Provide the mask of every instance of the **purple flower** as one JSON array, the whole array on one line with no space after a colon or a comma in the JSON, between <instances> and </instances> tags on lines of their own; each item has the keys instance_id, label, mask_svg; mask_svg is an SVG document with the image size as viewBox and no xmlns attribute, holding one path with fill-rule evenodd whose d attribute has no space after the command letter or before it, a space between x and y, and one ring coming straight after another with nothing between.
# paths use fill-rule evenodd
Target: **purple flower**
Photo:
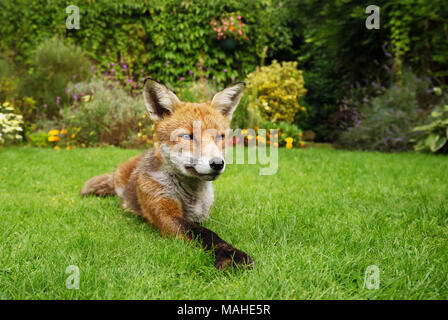
<instances>
[{"instance_id":1,"label":"purple flower","mask_svg":"<svg viewBox=\"0 0 448 320\"><path fill-rule=\"evenodd\" d=\"M75 94L72 94L72 98L75 100L79 99L77 98L79 97Z\"/></svg>"},{"instance_id":2,"label":"purple flower","mask_svg":"<svg viewBox=\"0 0 448 320\"><path fill-rule=\"evenodd\" d=\"M137 84L135 82L133 85L133 88L136 88L137 86Z\"/></svg>"},{"instance_id":3,"label":"purple flower","mask_svg":"<svg viewBox=\"0 0 448 320\"><path fill-rule=\"evenodd\" d=\"M209 67L208 68L207 66L206 71L209 71Z\"/></svg>"},{"instance_id":4,"label":"purple flower","mask_svg":"<svg viewBox=\"0 0 448 320\"><path fill-rule=\"evenodd\" d=\"M67 87L65 90L66 93L69 93L69 89Z\"/></svg>"},{"instance_id":5,"label":"purple flower","mask_svg":"<svg viewBox=\"0 0 448 320\"><path fill-rule=\"evenodd\" d=\"M94 66L91 66L90 69L91 71L94 70Z\"/></svg>"},{"instance_id":6,"label":"purple flower","mask_svg":"<svg viewBox=\"0 0 448 320\"><path fill-rule=\"evenodd\" d=\"M44 103L43 108L47 108L47 104L45 104Z\"/></svg>"},{"instance_id":7,"label":"purple flower","mask_svg":"<svg viewBox=\"0 0 448 320\"><path fill-rule=\"evenodd\" d=\"M114 73L116 72L116 69L111 69L111 72Z\"/></svg>"},{"instance_id":8,"label":"purple flower","mask_svg":"<svg viewBox=\"0 0 448 320\"><path fill-rule=\"evenodd\" d=\"M180 77L179 81L180 79L180 81L184 81L184 77Z\"/></svg>"},{"instance_id":9,"label":"purple flower","mask_svg":"<svg viewBox=\"0 0 448 320\"><path fill-rule=\"evenodd\" d=\"M166 60L165 64L168 68L169 63L169 62L170 61Z\"/></svg>"},{"instance_id":10,"label":"purple flower","mask_svg":"<svg viewBox=\"0 0 448 320\"><path fill-rule=\"evenodd\" d=\"M76 83L74 87L77 88L80 86L77 84Z\"/></svg>"},{"instance_id":11,"label":"purple flower","mask_svg":"<svg viewBox=\"0 0 448 320\"><path fill-rule=\"evenodd\" d=\"M140 73L144 73L144 70L142 69L141 68Z\"/></svg>"},{"instance_id":12,"label":"purple flower","mask_svg":"<svg viewBox=\"0 0 448 320\"><path fill-rule=\"evenodd\" d=\"M106 78L109 74L108 71L106 71L105 74Z\"/></svg>"},{"instance_id":13,"label":"purple flower","mask_svg":"<svg viewBox=\"0 0 448 320\"><path fill-rule=\"evenodd\" d=\"M76 79L76 75L73 75L72 78L75 79Z\"/></svg>"},{"instance_id":14,"label":"purple flower","mask_svg":"<svg viewBox=\"0 0 448 320\"><path fill-rule=\"evenodd\" d=\"M236 78L235 80L235 77L232 77L231 81L232 79L232 82L235 82Z\"/></svg>"},{"instance_id":15,"label":"purple flower","mask_svg":"<svg viewBox=\"0 0 448 320\"><path fill-rule=\"evenodd\" d=\"M223 73L224 71L226 74L227 70L228 69L223 69Z\"/></svg>"},{"instance_id":16,"label":"purple flower","mask_svg":"<svg viewBox=\"0 0 448 320\"><path fill-rule=\"evenodd\" d=\"M56 103L59 104L60 100L60 96L57 96L56 99Z\"/></svg>"},{"instance_id":17,"label":"purple flower","mask_svg":"<svg viewBox=\"0 0 448 320\"><path fill-rule=\"evenodd\" d=\"M189 70L189 74L192 75L193 73L193 71L191 70Z\"/></svg>"},{"instance_id":18,"label":"purple flower","mask_svg":"<svg viewBox=\"0 0 448 320\"><path fill-rule=\"evenodd\" d=\"M203 68L200 64L199 69L200 70L204 69Z\"/></svg>"},{"instance_id":19,"label":"purple flower","mask_svg":"<svg viewBox=\"0 0 448 320\"><path fill-rule=\"evenodd\" d=\"M128 83L133 83L133 80L129 78L127 80Z\"/></svg>"},{"instance_id":20,"label":"purple flower","mask_svg":"<svg viewBox=\"0 0 448 320\"><path fill-rule=\"evenodd\" d=\"M214 80L217 78L214 76L211 78Z\"/></svg>"},{"instance_id":21,"label":"purple flower","mask_svg":"<svg viewBox=\"0 0 448 320\"><path fill-rule=\"evenodd\" d=\"M113 66L115 66L115 64L113 63L110 64Z\"/></svg>"},{"instance_id":22,"label":"purple flower","mask_svg":"<svg viewBox=\"0 0 448 320\"><path fill-rule=\"evenodd\" d=\"M123 69L127 69L128 68L127 64L123 64L122 67Z\"/></svg>"}]
</instances>

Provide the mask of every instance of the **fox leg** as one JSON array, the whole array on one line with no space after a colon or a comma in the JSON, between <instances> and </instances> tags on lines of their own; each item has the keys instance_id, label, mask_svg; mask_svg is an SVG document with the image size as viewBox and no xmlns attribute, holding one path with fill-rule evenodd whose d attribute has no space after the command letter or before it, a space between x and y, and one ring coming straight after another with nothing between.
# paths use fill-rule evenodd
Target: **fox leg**
<instances>
[{"instance_id":1,"label":"fox leg","mask_svg":"<svg viewBox=\"0 0 448 320\"><path fill-rule=\"evenodd\" d=\"M81 191L81 196L93 195L100 196L115 195L114 184L114 174L102 174L104 175L97 176L92 178L87 181Z\"/></svg>"},{"instance_id":2,"label":"fox leg","mask_svg":"<svg viewBox=\"0 0 448 320\"><path fill-rule=\"evenodd\" d=\"M141 209L141 216L151 224L157 227L163 236L172 235L179 238L199 241L206 251L213 251L215 256L215 268L222 269L230 265L234 267L243 266L253 267L253 261L251 257L242 251L235 248L219 237L216 233L197 224L189 221L183 217L181 206L177 201L162 195L159 187L156 182L148 183L148 177L142 185L140 178L137 188L137 194Z\"/></svg>"}]
</instances>

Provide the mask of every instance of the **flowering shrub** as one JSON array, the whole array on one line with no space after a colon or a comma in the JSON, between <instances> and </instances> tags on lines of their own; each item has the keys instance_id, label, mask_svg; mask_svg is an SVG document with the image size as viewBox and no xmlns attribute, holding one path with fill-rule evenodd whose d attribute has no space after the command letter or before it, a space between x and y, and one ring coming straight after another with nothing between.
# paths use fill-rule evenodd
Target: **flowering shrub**
<instances>
[{"instance_id":1,"label":"flowering shrub","mask_svg":"<svg viewBox=\"0 0 448 320\"><path fill-rule=\"evenodd\" d=\"M297 69L297 62L284 62L280 65L275 59L270 66L264 66L248 75L246 79L248 87L248 91L252 98L251 104L258 108L262 117L266 120L274 122L278 122L283 121L288 123L292 123L296 114L300 112L306 112L306 108L300 105L299 101L301 97L305 95L307 91L304 87L304 80L302 75L302 71Z\"/></svg>"},{"instance_id":2,"label":"flowering shrub","mask_svg":"<svg viewBox=\"0 0 448 320\"><path fill-rule=\"evenodd\" d=\"M23 124L23 116L14 113L14 109L9 102L5 102L2 106L0 103L0 145L7 143L12 143L16 141L21 141L22 137L21 133L23 130L22 126Z\"/></svg>"},{"instance_id":3,"label":"flowering shrub","mask_svg":"<svg viewBox=\"0 0 448 320\"><path fill-rule=\"evenodd\" d=\"M301 130L297 126L293 124L289 124L285 122L280 122L277 124L270 122L264 122L260 124L260 128L266 129L267 132L268 144L272 135L277 134L276 138L278 138L278 143L280 147L285 147L290 149L294 147L301 148L305 146L303 139L303 134Z\"/></svg>"},{"instance_id":4,"label":"flowering shrub","mask_svg":"<svg viewBox=\"0 0 448 320\"><path fill-rule=\"evenodd\" d=\"M250 39L245 35L245 25L242 19L241 15L234 12L228 13L229 12L224 12L219 20L213 20L210 22L214 31L215 31L218 40L222 39L231 38L238 40L245 39L246 41Z\"/></svg>"},{"instance_id":5,"label":"flowering shrub","mask_svg":"<svg viewBox=\"0 0 448 320\"><path fill-rule=\"evenodd\" d=\"M68 98L64 93L65 88L70 81L83 81L87 79L91 76L89 71L90 67L90 62L80 48L73 45L59 38L52 38L44 41L37 46L34 57L35 61L34 71L27 74L21 79L18 88L19 95L24 96L33 97L38 108L33 113L37 113L38 116L44 116L51 119L57 117L61 108L68 103Z\"/></svg>"},{"instance_id":6,"label":"flowering shrub","mask_svg":"<svg viewBox=\"0 0 448 320\"><path fill-rule=\"evenodd\" d=\"M70 92L77 97L70 106L65 108L62 112L62 118L58 128L65 128L68 133L67 137L74 140L72 145L82 147L108 145L112 145L126 147L141 147L153 144L153 124L149 122L146 113L143 100L141 96L135 97L130 96L121 87L115 87L111 88L110 84L98 79L88 83L79 83L69 88ZM57 135L49 135L54 137L55 141L51 141L57 145L61 139L61 134Z\"/></svg>"},{"instance_id":7,"label":"flowering shrub","mask_svg":"<svg viewBox=\"0 0 448 320\"><path fill-rule=\"evenodd\" d=\"M304 147L303 137L303 133L296 125L283 122L276 124L269 122L262 122L260 129L258 126L253 129L242 129L239 136L234 137L233 141L233 145L239 144L250 145L260 145L267 144L276 147L284 147L291 149L294 147Z\"/></svg>"}]
</instances>

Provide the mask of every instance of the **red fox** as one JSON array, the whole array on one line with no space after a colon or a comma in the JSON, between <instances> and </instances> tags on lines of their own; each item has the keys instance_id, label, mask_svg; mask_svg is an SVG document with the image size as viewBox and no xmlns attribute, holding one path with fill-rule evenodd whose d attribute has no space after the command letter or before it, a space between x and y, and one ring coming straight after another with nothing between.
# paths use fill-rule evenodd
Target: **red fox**
<instances>
[{"instance_id":1,"label":"red fox","mask_svg":"<svg viewBox=\"0 0 448 320\"><path fill-rule=\"evenodd\" d=\"M190 240L198 240L205 250L214 252L216 268L222 269L228 266L252 268L254 264L252 258L244 252L235 248L223 240L215 233L198 224L208 219L214 198L213 181L224 172L226 164L224 159L225 145L225 134L229 127L232 116L243 94L245 87L244 82L238 82L214 95L210 103L197 103L181 102L175 94L162 84L152 79L146 79L143 91L145 104L150 117L155 124L155 132L158 143L157 147L125 162L119 166L113 174L106 174L94 177L87 181L81 192L81 196L92 195L100 196L115 195L121 198L123 208L140 216L148 222L158 228L163 236L169 235Z\"/></svg>"}]
</instances>

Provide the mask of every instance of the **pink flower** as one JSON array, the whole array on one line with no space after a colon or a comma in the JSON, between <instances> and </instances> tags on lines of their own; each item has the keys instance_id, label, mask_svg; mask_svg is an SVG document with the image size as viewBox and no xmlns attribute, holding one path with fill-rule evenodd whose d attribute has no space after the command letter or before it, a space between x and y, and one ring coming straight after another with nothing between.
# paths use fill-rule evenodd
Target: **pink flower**
<instances>
[{"instance_id":1,"label":"pink flower","mask_svg":"<svg viewBox=\"0 0 448 320\"><path fill-rule=\"evenodd\" d=\"M241 15L238 15L237 19L238 17L238 20L240 20L242 19Z\"/></svg>"}]
</instances>

